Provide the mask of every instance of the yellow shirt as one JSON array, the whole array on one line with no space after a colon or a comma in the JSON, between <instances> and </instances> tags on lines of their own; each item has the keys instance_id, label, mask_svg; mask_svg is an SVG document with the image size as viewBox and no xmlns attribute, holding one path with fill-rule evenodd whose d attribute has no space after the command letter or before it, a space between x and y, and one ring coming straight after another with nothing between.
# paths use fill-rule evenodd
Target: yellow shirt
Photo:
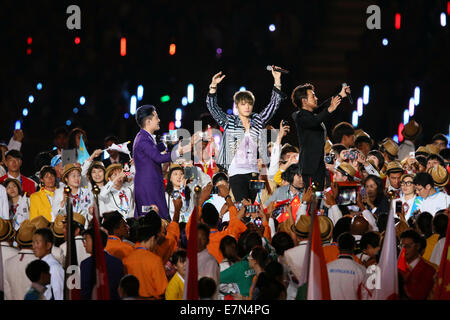
<instances>
[{"instance_id":1,"label":"yellow shirt","mask_svg":"<svg viewBox=\"0 0 450 320\"><path fill-rule=\"evenodd\" d=\"M184 280L178 272L171 278L171 279L168 284L165 292L165 296L166 300L183 300Z\"/></svg>"},{"instance_id":2,"label":"yellow shirt","mask_svg":"<svg viewBox=\"0 0 450 320\"><path fill-rule=\"evenodd\" d=\"M52 208L48 196L52 198L54 197L54 192L51 192L43 188L39 191L31 194L30 199L30 220L36 217L40 216L44 216L48 221L52 222L52 213L51 215Z\"/></svg>"},{"instance_id":3,"label":"yellow shirt","mask_svg":"<svg viewBox=\"0 0 450 320\"><path fill-rule=\"evenodd\" d=\"M424 253L422 257L429 262L434 248L437 243L439 239L439 235L437 234L432 234L426 241L426 247Z\"/></svg>"},{"instance_id":4,"label":"yellow shirt","mask_svg":"<svg viewBox=\"0 0 450 320\"><path fill-rule=\"evenodd\" d=\"M278 170L276 174L274 175L273 180L278 186L280 186L282 182L282 180L281 176L283 172L284 171Z\"/></svg>"}]
</instances>

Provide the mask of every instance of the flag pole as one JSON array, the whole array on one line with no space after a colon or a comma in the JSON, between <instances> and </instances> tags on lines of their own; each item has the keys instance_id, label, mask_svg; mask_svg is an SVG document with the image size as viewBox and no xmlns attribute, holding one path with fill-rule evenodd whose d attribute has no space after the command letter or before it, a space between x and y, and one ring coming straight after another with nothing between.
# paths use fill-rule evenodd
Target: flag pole
<instances>
[{"instance_id":1,"label":"flag pole","mask_svg":"<svg viewBox=\"0 0 450 320\"><path fill-rule=\"evenodd\" d=\"M65 186L64 191L67 197L66 204L66 211L67 215L66 215L67 245L67 251L66 256L65 267L67 268L72 265L78 265L77 260L76 252L74 235L73 230L73 206L71 202L71 189L69 186ZM71 289L68 288L67 281L68 275L66 271L65 276L64 296L64 300L72 300L71 293Z\"/></svg>"}]
</instances>

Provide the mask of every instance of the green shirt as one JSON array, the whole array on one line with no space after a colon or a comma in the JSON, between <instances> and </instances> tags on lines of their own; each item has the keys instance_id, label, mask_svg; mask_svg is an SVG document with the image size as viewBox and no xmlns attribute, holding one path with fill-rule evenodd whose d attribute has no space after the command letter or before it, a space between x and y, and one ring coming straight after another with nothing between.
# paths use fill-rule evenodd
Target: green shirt
<instances>
[{"instance_id":1,"label":"green shirt","mask_svg":"<svg viewBox=\"0 0 450 320\"><path fill-rule=\"evenodd\" d=\"M244 296L249 296L250 289L252 284L252 279L256 273L249 265L248 258L248 254L240 261L234 264L230 267L220 273L220 283L236 283L239 288L240 294Z\"/></svg>"}]
</instances>

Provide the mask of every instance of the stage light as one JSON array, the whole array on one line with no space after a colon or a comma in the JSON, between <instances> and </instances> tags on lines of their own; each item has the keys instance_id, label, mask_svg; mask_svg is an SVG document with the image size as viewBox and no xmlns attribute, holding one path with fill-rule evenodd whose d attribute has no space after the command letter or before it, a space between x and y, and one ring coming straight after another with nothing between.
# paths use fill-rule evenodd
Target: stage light
<instances>
[{"instance_id":1,"label":"stage light","mask_svg":"<svg viewBox=\"0 0 450 320\"><path fill-rule=\"evenodd\" d=\"M18 119L15 123L15 130L20 130L21 128L21 121L19 120Z\"/></svg>"},{"instance_id":2,"label":"stage light","mask_svg":"<svg viewBox=\"0 0 450 320\"><path fill-rule=\"evenodd\" d=\"M124 116L125 119L128 119L129 117L129 113L125 113Z\"/></svg>"},{"instance_id":3,"label":"stage light","mask_svg":"<svg viewBox=\"0 0 450 320\"><path fill-rule=\"evenodd\" d=\"M81 96L79 100L79 104L82 106L85 105L86 100L84 96Z\"/></svg>"},{"instance_id":4,"label":"stage light","mask_svg":"<svg viewBox=\"0 0 450 320\"><path fill-rule=\"evenodd\" d=\"M31 55L32 51L31 48L27 48L27 52L26 50L27 55Z\"/></svg>"},{"instance_id":5,"label":"stage light","mask_svg":"<svg viewBox=\"0 0 450 320\"><path fill-rule=\"evenodd\" d=\"M80 44L81 40L80 41L80 37L75 37L74 41L76 45Z\"/></svg>"},{"instance_id":6,"label":"stage light","mask_svg":"<svg viewBox=\"0 0 450 320\"><path fill-rule=\"evenodd\" d=\"M138 101L141 101L143 97L144 87L141 85L140 84L137 88L137 97Z\"/></svg>"},{"instance_id":7,"label":"stage light","mask_svg":"<svg viewBox=\"0 0 450 320\"><path fill-rule=\"evenodd\" d=\"M404 140L404 136L402 134L404 128L404 124L402 123L400 123L398 127L398 138L399 142L402 142Z\"/></svg>"},{"instance_id":8,"label":"stage light","mask_svg":"<svg viewBox=\"0 0 450 320\"><path fill-rule=\"evenodd\" d=\"M31 94L28 98L28 100L30 104L34 102L34 98Z\"/></svg>"},{"instance_id":9,"label":"stage light","mask_svg":"<svg viewBox=\"0 0 450 320\"><path fill-rule=\"evenodd\" d=\"M177 108L175 112L175 118L177 121L181 121L182 117L182 110L181 108Z\"/></svg>"},{"instance_id":10,"label":"stage light","mask_svg":"<svg viewBox=\"0 0 450 320\"><path fill-rule=\"evenodd\" d=\"M415 102L414 98L410 98L409 103L409 114L410 116L414 116L415 110Z\"/></svg>"},{"instance_id":11,"label":"stage light","mask_svg":"<svg viewBox=\"0 0 450 320\"><path fill-rule=\"evenodd\" d=\"M269 25L269 29L272 33L273 32L277 29L276 28L274 24L270 24L272 25Z\"/></svg>"},{"instance_id":12,"label":"stage light","mask_svg":"<svg viewBox=\"0 0 450 320\"><path fill-rule=\"evenodd\" d=\"M175 122L175 126L176 128L180 128L181 126L181 121L180 120L176 120Z\"/></svg>"},{"instance_id":13,"label":"stage light","mask_svg":"<svg viewBox=\"0 0 450 320\"><path fill-rule=\"evenodd\" d=\"M67 126L70 126L71 124L71 120L67 120L66 123Z\"/></svg>"},{"instance_id":14,"label":"stage light","mask_svg":"<svg viewBox=\"0 0 450 320\"><path fill-rule=\"evenodd\" d=\"M187 97L183 97L181 101L182 105L185 106L188 104L188 100Z\"/></svg>"},{"instance_id":15,"label":"stage light","mask_svg":"<svg viewBox=\"0 0 450 320\"><path fill-rule=\"evenodd\" d=\"M232 113L233 115L233 110L231 109L227 109L227 114L231 115Z\"/></svg>"},{"instance_id":16,"label":"stage light","mask_svg":"<svg viewBox=\"0 0 450 320\"><path fill-rule=\"evenodd\" d=\"M440 22L442 27L445 27L446 25L446 15L445 13L441 13L440 18Z\"/></svg>"},{"instance_id":17,"label":"stage light","mask_svg":"<svg viewBox=\"0 0 450 320\"><path fill-rule=\"evenodd\" d=\"M129 111L131 112L128 112L132 115L134 115L136 112L136 108L137 100L135 95L132 95L130 99L130 107Z\"/></svg>"},{"instance_id":18,"label":"stage light","mask_svg":"<svg viewBox=\"0 0 450 320\"><path fill-rule=\"evenodd\" d=\"M403 124L406 125L409 121L410 116L409 111L407 108L405 111L404 109L403 118Z\"/></svg>"},{"instance_id":19,"label":"stage light","mask_svg":"<svg viewBox=\"0 0 450 320\"><path fill-rule=\"evenodd\" d=\"M353 111L352 116L352 125L355 127L359 126L358 125L358 113L357 111Z\"/></svg>"},{"instance_id":20,"label":"stage light","mask_svg":"<svg viewBox=\"0 0 450 320\"><path fill-rule=\"evenodd\" d=\"M363 114L363 100L362 98L358 98L357 103L357 112L358 116L362 116Z\"/></svg>"},{"instance_id":21,"label":"stage light","mask_svg":"<svg viewBox=\"0 0 450 320\"><path fill-rule=\"evenodd\" d=\"M194 86L193 84L189 84L187 87L187 97L188 103L193 103L194 99Z\"/></svg>"},{"instance_id":22,"label":"stage light","mask_svg":"<svg viewBox=\"0 0 450 320\"><path fill-rule=\"evenodd\" d=\"M382 41L383 46L387 46L389 43L388 39L387 38L383 38Z\"/></svg>"},{"instance_id":23,"label":"stage light","mask_svg":"<svg viewBox=\"0 0 450 320\"><path fill-rule=\"evenodd\" d=\"M401 26L401 15L400 13L396 13L395 16L395 29L399 30Z\"/></svg>"},{"instance_id":24,"label":"stage light","mask_svg":"<svg viewBox=\"0 0 450 320\"><path fill-rule=\"evenodd\" d=\"M217 55L221 55L222 53L222 49L221 48L217 48L216 51Z\"/></svg>"},{"instance_id":25,"label":"stage light","mask_svg":"<svg viewBox=\"0 0 450 320\"><path fill-rule=\"evenodd\" d=\"M73 111L76 115L79 111L79 110L76 106L74 109L73 107Z\"/></svg>"},{"instance_id":26,"label":"stage light","mask_svg":"<svg viewBox=\"0 0 450 320\"><path fill-rule=\"evenodd\" d=\"M122 37L120 43L120 54L121 56L125 56L126 54L126 38L124 37Z\"/></svg>"},{"instance_id":27,"label":"stage light","mask_svg":"<svg viewBox=\"0 0 450 320\"><path fill-rule=\"evenodd\" d=\"M41 90L43 86L42 87L42 83L38 83L36 86L37 90Z\"/></svg>"},{"instance_id":28,"label":"stage light","mask_svg":"<svg viewBox=\"0 0 450 320\"><path fill-rule=\"evenodd\" d=\"M246 87L245 86L241 86L239 89L239 91L246 91Z\"/></svg>"},{"instance_id":29,"label":"stage light","mask_svg":"<svg viewBox=\"0 0 450 320\"><path fill-rule=\"evenodd\" d=\"M32 44L32 37L28 37L27 40L27 44L30 45Z\"/></svg>"},{"instance_id":30,"label":"stage light","mask_svg":"<svg viewBox=\"0 0 450 320\"><path fill-rule=\"evenodd\" d=\"M28 114L28 109L26 108L24 108L22 112L22 113L25 118Z\"/></svg>"},{"instance_id":31,"label":"stage light","mask_svg":"<svg viewBox=\"0 0 450 320\"><path fill-rule=\"evenodd\" d=\"M419 105L420 101L420 87L416 87L414 91L414 100L415 106Z\"/></svg>"},{"instance_id":32,"label":"stage light","mask_svg":"<svg viewBox=\"0 0 450 320\"><path fill-rule=\"evenodd\" d=\"M173 121L169 123L169 131L172 130L176 129L175 128L175 124Z\"/></svg>"},{"instance_id":33,"label":"stage light","mask_svg":"<svg viewBox=\"0 0 450 320\"><path fill-rule=\"evenodd\" d=\"M169 95L165 95L161 97L160 100L163 104L164 103L170 101L170 97Z\"/></svg>"},{"instance_id":34,"label":"stage light","mask_svg":"<svg viewBox=\"0 0 450 320\"><path fill-rule=\"evenodd\" d=\"M447 14L450 15L450 1L448 2L447 3Z\"/></svg>"},{"instance_id":35,"label":"stage light","mask_svg":"<svg viewBox=\"0 0 450 320\"><path fill-rule=\"evenodd\" d=\"M172 44L170 44L169 50L169 54L171 55L175 55L176 51L176 46L173 42Z\"/></svg>"},{"instance_id":36,"label":"stage light","mask_svg":"<svg viewBox=\"0 0 450 320\"><path fill-rule=\"evenodd\" d=\"M399 139L398 135L394 135L393 138L394 141L398 144L399 143Z\"/></svg>"},{"instance_id":37,"label":"stage light","mask_svg":"<svg viewBox=\"0 0 450 320\"><path fill-rule=\"evenodd\" d=\"M368 85L365 85L363 91L363 101L364 105L367 105L369 102L370 89Z\"/></svg>"}]
</instances>

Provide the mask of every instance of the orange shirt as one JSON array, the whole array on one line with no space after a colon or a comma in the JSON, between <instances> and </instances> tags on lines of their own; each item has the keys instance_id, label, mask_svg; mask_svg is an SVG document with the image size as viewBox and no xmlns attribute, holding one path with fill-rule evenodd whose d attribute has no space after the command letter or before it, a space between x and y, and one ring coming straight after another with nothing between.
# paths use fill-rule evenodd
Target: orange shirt
<instances>
[{"instance_id":1,"label":"orange shirt","mask_svg":"<svg viewBox=\"0 0 450 320\"><path fill-rule=\"evenodd\" d=\"M219 249L220 243L223 238L228 235L232 236L238 240L240 234L244 232L247 228L243 222L239 219L237 219L237 210L235 206L231 206L233 207L229 207L229 213L230 219L229 224L225 230L219 231L215 228L211 228L210 231L209 243L207 247L209 253L216 258L217 262L220 264L223 259L223 256ZM192 214L186 226L186 235L189 240L189 231L191 220ZM201 207L199 216L201 217Z\"/></svg>"},{"instance_id":2,"label":"orange shirt","mask_svg":"<svg viewBox=\"0 0 450 320\"><path fill-rule=\"evenodd\" d=\"M339 251L337 243L333 242L333 243L326 245L323 246L324 257L327 264L330 262L337 260L339 256ZM353 260L358 263L362 265L364 265L360 259L354 254L352 254Z\"/></svg>"},{"instance_id":3,"label":"orange shirt","mask_svg":"<svg viewBox=\"0 0 450 320\"><path fill-rule=\"evenodd\" d=\"M156 246L155 251L156 254L161 257L163 264L166 264L170 257L177 248L178 247L178 243L180 236L180 231L178 223L172 221L167 228L167 233L164 242Z\"/></svg>"},{"instance_id":4,"label":"orange shirt","mask_svg":"<svg viewBox=\"0 0 450 320\"><path fill-rule=\"evenodd\" d=\"M105 248L105 252L106 251L113 256L114 256L122 260L132 252L134 251L134 248L128 243L124 242L119 238L115 236L111 235L108 238L107 244Z\"/></svg>"},{"instance_id":5,"label":"orange shirt","mask_svg":"<svg viewBox=\"0 0 450 320\"><path fill-rule=\"evenodd\" d=\"M164 295L168 282L162 261L160 257L149 250L141 246L137 242L136 248L133 252L123 259L124 268L127 274L132 274L138 278L140 286L139 287L139 295L143 297L151 297L159 299Z\"/></svg>"}]
</instances>

